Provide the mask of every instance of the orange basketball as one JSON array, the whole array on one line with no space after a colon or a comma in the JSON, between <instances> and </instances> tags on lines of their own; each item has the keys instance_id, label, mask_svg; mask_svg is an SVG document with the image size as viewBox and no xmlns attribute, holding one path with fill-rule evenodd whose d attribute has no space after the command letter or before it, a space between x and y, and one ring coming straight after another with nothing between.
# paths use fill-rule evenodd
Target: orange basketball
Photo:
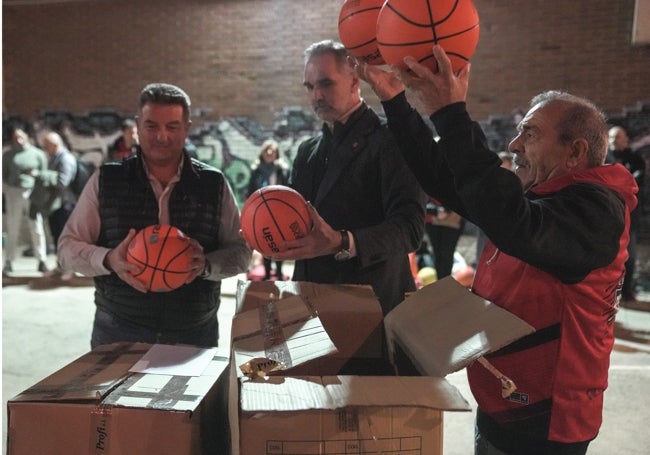
<instances>
[{"instance_id":1,"label":"orange basketball","mask_svg":"<svg viewBox=\"0 0 650 455\"><path fill-rule=\"evenodd\" d=\"M343 4L340 11L338 22L339 35L341 42L346 48L350 54L369 64L378 65L385 63L377 47L376 32L377 18L385 0L346 0Z\"/></svg>"},{"instance_id":2,"label":"orange basketball","mask_svg":"<svg viewBox=\"0 0 650 455\"><path fill-rule=\"evenodd\" d=\"M479 33L479 19L477 11L471 0L387 0L379 13L376 32L378 49L387 64L405 68L403 58L410 55L436 72L437 65L432 53L433 44L440 44L449 57L454 71L458 71L469 61L478 43Z\"/></svg>"},{"instance_id":3,"label":"orange basketball","mask_svg":"<svg viewBox=\"0 0 650 455\"><path fill-rule=\"evenodd\" d=\"M260 252L265 256L271 256L275 253L281 252L278 243L285 240L292 240L303 237L310 231L312 224L306 201L301 194L291 188L280 185L270 185L257 190L247 199L242 207L240 219L242 235L250 247Z\"/></svg>"},{"instance_id":4,"label":"orange basketball","mask_svg":"<svg viewBox=\"0 0 650 455\"><path fill-rule=\"evenodd\" d=\"M190 272L191 258L189 257L190 245L189 238L177 228L169 225L153 225L140 230L128 246L127 255L127 260L132 263L141 267L142 271L134 276L145 285L148 291L155 292L167 292L178 288L184 284Z\"/></svg>"}]
</instances>

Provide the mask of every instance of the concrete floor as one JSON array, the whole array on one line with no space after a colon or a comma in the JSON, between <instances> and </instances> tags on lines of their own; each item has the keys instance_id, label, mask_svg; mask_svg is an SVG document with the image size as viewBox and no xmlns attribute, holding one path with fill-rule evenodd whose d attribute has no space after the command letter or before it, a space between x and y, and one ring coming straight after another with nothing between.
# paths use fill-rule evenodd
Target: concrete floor
<instances>
[{"instance_id":1,"label":"concrete floor","mask_svg":"<svg viewBox=\"0 0 650 455\"><path fill-rule=\"evenodd\" d=\"M20 284L9 285L4 283L2 291L2 401L3 454L6 453L7 420L6 409L7 400L90 350L89 340L94 310L92 284L79 280L76 287L61 287L45 290L33 290L26 283L37 276L34 258L21 258L14 266ZM610 455L614 454L637 455L647 454L650 446L650 433L646 430L650 417L650 312L622 308L617 318L617 340L610 367L610 386L605 395L604 422L599 436L591 445L589 455ZM472 445L474 412L446 413L444 455L472 455ZM229 339L228 321L234 312L234 291L237 279L245 279L244 275L224 281L222 289L223 299L220 315L223 340ZM468 399L474 410L476 405L471 396L463 370L446 377ZM53 256L47 259L53 267L55 260ZM650 301L650 293L641 297Z\"/></svg>"}]
</instances>

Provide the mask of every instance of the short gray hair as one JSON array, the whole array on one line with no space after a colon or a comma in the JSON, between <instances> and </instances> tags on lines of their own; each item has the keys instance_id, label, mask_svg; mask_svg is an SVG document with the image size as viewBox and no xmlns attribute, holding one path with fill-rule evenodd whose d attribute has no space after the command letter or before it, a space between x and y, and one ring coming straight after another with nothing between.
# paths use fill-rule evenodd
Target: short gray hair
<instances>
[{"instance_id":1,"label":"short gray hair","mask_svg":"<svg viewBox=\"0 0 650 455\"><path fill-rule=\"evenodd\" d=\"M342 43L329 39L311 44L304 52L305 63L309 62L314 57L330 54L333 55L338 65L339 69L349 65L347 58L350 55Z\"/></svg>"},{"instance_id":2,"label":"short gray hair","mask_svg":"<svg viewBox=\"0 0 650 455\"><path fill-rule=\"evenodd\" d=\"M560 141L565 144L579 138L585 138L588 144L588 159L590 167L601 166L605 161L608 144L608 127L605 116L601 110L591 101L562 91L550 90L539 94L531 99L530 106L533 107L539 104L544 105L555 103L561 103L564 107L563 117L556 120L556 129Z\"/></svg>"}]
</instances>

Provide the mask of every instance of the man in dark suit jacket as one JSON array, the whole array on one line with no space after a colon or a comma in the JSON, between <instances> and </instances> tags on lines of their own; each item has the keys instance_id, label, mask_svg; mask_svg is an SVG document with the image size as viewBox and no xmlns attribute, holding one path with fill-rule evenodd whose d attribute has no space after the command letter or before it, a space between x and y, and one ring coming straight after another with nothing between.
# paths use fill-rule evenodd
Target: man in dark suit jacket
<instances>
[{"instance_id":1,"label":"man in dark suit jacket","mask_svg":"<svg viewBox=\"0 0 650 455\"><path fill-rule=\"evenodd\" d=\"M349 64L346 50L341 44L328 40L311 45L305 52L304 84L315 112L324 122L322 132L300 144L292 170L291 185L310 202L314 226L308 237L281 244L291 249L276 256L282 259L296 259L293 280L328 283L371 284L379 299L385 314L403 300L405 292L414 291L415 286L407 255L418 248L423 236L426 197L401 156L391 134L360 96L360 81Z\"/></svg>"}]
</instances>

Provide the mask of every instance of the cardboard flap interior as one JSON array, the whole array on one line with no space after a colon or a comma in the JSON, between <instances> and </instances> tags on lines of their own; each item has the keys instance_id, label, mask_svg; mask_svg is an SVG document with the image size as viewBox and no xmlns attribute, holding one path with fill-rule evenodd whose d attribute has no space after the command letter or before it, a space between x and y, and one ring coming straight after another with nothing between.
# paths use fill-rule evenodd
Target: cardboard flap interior
<instances>
[{"instance_id":1,"label":"cardboard flap interior","mask_svg":"<svg viewBox=\"0 0 650 455\"><path fill-rule=\"evenodd\" d=\"M314 311L301 296L294 295L285 299L260 303L258 309L243 312L236 315L233 320L232 331L232 346L235 365L239 367L256 359L270 359L281 363L285 369L297 366L314 359L337 352L336 348Z\"/></svg>"},{"instance_id":2,"label":"cardboard flap interior","mask_svg":"<svg viewBox=\"0 0 650 455\"><path fill-rule=\"evenodd\" d=\"M387 315L384 322L391 351L393 354L397 345L405 353L421 374L443 377L463 368L481 356L498 349L524 336L534 332L534 328L516 316L492 303L472 293L451 277L447 277L417 291L401 303Z\"/></svg>"},{"instance_id":3,"label":"cardboard flap interior","mask_svg":"<svg viewBox=\"0 0 650 455\"><path fill-rule=\"evenodd\" d=\"M251 412L296 411L324 409L329 410L342 409L350 406L357 407L383 406L398 407L421 407L438 410L470 411L471 407L455 387L442 378L428 377L366 376L282 377L274 376L264 380L251 381L245 378L240 379L240 403L242 412Z\"/></svg>"},{"instance_id":4,"label":"cardboard flap interior","mask_svg":"<svg viewBox=\"0 0 650 455\"><path fill-rule=\"evenodd\" d=\"M338 349L337 357L350 358L354 356L371 358L380 356L383 332L383 317L380 304L370 285L346 285L288 281L264 282L239 281L237 292L237 312L243 312L256 309L270 300L271 296L284 300L293 296L300 295L308 306L316 312L328 334ZM233 330L240 330L234 327Z\"/></svg>"}]
</instances>

